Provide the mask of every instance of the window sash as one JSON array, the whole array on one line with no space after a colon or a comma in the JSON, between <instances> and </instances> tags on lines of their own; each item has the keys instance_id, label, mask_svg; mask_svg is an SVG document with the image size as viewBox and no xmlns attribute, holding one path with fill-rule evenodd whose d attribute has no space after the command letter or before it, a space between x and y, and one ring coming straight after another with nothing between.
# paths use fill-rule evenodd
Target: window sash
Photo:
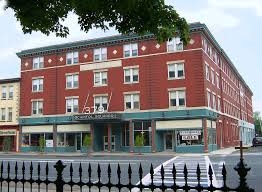
<instances>
[{"instance_id":1,"label":"window sash","mask_svg":"<svg viewBox=\"0 0 262 192\"><path fill-rule=\"evenodd\" d=\"M32 84L32 91L34 92L38 92L43 91L43 79L33 79Z\"/></svg>"},{"instance_id":2,"label":"window sash","mask_svg":"<svg viewBox=\"0 0 262 192\"><path fill-rule=\"evenodd\" d=\"M107 72L105 71L103 72L94 72L94 85L107 85Z\"/></svg>"},{"instance_id":3,"label":"window sash","mask_svg":"<svg viewBox=\"0 0 262 192\"><path fill-rule=\"evenodd\" d=\"M43 102L41 101L33 101L32 104L32 114L34 115L43 114Z\"/></svg>"},{"instance_id":4,"label":"window sash","mask_svg":"<svg viewBox=\"0 0 262 192\"><path fill-rule=\"evenodd\" d=\"M94 61L100 61L108 59L107 58L107 48L96 48L98 49L94 49Z\"/></svg>"},{"instance_id":5,"label":"window sash","mask_svg":"<svg viewBox=\"0 0 262 192\"><path fill-rule=\"evenodd\" d=\"M178 90L176 91L170 91L169 94L169 102L170 107L184 107L186 104L186 94L184 90Z\"/></svg>"},{"instance_id":6,"label":"window sash","mask_svg":"<svg viewBox=\"0 0 262 192\"><path fill-rule=\"evenodd\" d=\"M44 64L44 57L35 57L37 58L33 58L33 69L38 69L43 68Z\"/></svg>"},{"instance_id":7,"label":"window sash","mask_svg":"<svg viewBox=\"0 0 262 192\"><path fill-rule=\"evenodd\" d=\"M175 64L169 64L168 67L168 78L172 79L179 78L183 78L184 76L184 63L177 63Z\"/></svg>"},{"instance_id":8,"label":"window sash","mask_svg":"<svg viewBox=\"0 0 262 192\"><path fill-rule=\"evenodd\" d=\"M66 99L66 112L69 113L77 113L78 111L78 99L76 98L68 98L70 99Z\"/></svg>"},{"instance_id":9,"label":"window sash","mask_svg":"<svg viewBox=\"0 0 262 192\"><path fill-rule=\"evenodd\" d=\"M140 107L140 105L139 94L126 94L125 97L125 109L139 109Z\"/></svg>"}]
</instances>

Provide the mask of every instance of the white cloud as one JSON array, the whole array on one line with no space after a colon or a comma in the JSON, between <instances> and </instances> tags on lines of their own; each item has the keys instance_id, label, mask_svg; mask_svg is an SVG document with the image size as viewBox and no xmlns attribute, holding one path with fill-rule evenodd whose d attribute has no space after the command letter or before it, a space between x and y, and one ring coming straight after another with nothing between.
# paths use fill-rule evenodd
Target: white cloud
<instances>
[{"instance_id":1,"label":"white cloud","mask_svg":"<svg viewBox=\"0 0 262 192\"><path fill-rule=\"evenodd\" d=\"M262 115L262 100L261 99L257 99L253 98L253 105L254 109L252 110L256 111L260 111Z\"/></svg>"},{"instance_id":2,"label":"white cloud","mask_svg":"<svg viewBox=\"0 0 262 192\"><path fill-rule=\"evenodd\" d=\"M11 56L13 57L17 55L14 54L17 52L17 49L13 48L0 48L0 58L3 59L7 58Z\"/></svg>"},{"instance_id":3,"label":"white cloud","mask_svg":"<svg viewBox=\"0 0 262 192\"><path fill-rule=\"evenodd\" d=\"M210 6L222 9L253 9L255 12L257 16L262 16L262 1L260 0L208 0L208 2Z\"/></svg>"},{"instance_id":4,"label":"white cloud","mask_svg":"<svg viewBox=\"0 0 262 192\"><path fill-rule=\"evenodd\" d=\"M4 0L0 0L0 16L4 14L4 8L6 4L6 1Z\"/></svg>"}]
</instances>

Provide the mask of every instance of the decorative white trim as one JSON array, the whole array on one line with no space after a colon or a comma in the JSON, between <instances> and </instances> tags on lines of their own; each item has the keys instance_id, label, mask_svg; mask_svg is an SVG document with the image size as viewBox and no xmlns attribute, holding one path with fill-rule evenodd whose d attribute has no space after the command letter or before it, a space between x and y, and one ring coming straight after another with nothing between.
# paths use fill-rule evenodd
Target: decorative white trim
<instances>
[{"instance_id":1,"label":"decorative white trim","mask_svg":"<svg viewBox=\"0 0 262 192\"><path fill-rule=\"evenodd\" d=\"M185 60L177 60L173 61L167 61L166 63L167 65L172 64L181 63L185 63Z\"/></svg>"},{"instance_id":2,"label":"decorative white trim","mask_svg":"<svg viewBox=\"0 0 262 192\"><path fill-rule=\"evenodd\" d=\"M126 66L122 68L124 69L130 69L135 68L139 68L139 65L136 65L132 66Z\"/></svg>"}]
</instances>

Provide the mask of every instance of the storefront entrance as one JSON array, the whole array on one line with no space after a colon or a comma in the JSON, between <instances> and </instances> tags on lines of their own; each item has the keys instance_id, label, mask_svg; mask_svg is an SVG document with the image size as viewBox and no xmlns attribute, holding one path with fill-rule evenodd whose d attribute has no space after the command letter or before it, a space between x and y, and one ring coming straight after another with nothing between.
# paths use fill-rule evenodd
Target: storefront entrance
<instances>
[{"instance_id":1,"label":"storefront entrance","mask_svg":"<svg viewBox=\"0 0 262 192\"><path fill-rule=\"evenodd\" d=\"M165 144L165 150L170 150L170 151L174 149L174 148L173 133L166 133L165 136L165 140L164 138L165 142L164 140Z\"/></svg>"},{"instance_id":2,"label":"storefront entrance","mask_svg":"<svg viewBox=\"0 0 262 192\"><path fill-rule=\"evenodd\" d=\"M105 151L109 151L108 136L104 136L104 140L103 144L104 142L104 148L103 146L104 150ZM115 151L115 135L112 135L111 138L111 151Z\"/></svg>"}]
</instances>

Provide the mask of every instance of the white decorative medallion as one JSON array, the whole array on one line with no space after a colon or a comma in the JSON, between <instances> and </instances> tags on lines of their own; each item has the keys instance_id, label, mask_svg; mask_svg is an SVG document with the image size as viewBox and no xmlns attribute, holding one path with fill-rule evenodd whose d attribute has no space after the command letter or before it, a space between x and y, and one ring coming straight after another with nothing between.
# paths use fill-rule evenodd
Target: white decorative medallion
<instances>
[{"instance_id":1,"label":"white decorative medallion","mask_svg":"<svg viewBox=\"0 0 262 192\"><path fill-rule=\"evenodd\" d=\"M84 54L84 55L85 60L88 56L88 54Z\"/></svg>"},{"instance_id":2,"label":"white decorative medallion","mask_svg":"<svg viewBox=\"0 0 262 192\"><path fill-rule=\"evenodd\" d=\"M51 63L53 61L50 59L49 58L48 63Z\"/></svg>"},{"instance_id":3,"label":"white decorative medallion","mask_svg":"<svg viewBox=\"0 0 262 192\"><path fill-rule=\"evenodd\" d=\"M158 50L160 48L160 44L156 44L155 48L156 47Z\"/></svg>"},{"instance_id":4,"label":"white decorative medallion","mask_svg":"<svg viewBox=\"0 0 262 192\"><path fill-rule=\"evenodd\" d=\"M143 45L141 48L142 51L145 51L146 49L145 45L144 47Z\"/></svg>"},{"instance_id":5,"label":"white decorative medallion","mask_svg":"<svg viewBox=\"0 0 262 192\"><path fill-rule=\"evenodd\" d=\"M60 60L61 63L63 61L63 57L60 57L59 61Z\"/></svg>"},{"instance_id":6,"label":"white decorative medallion","mask_svg":"<svg viewBox=\"0 0 262 192\"><path fill-rule=\"evenodd\" d=\"M114 55L117 54L117 50L114 50L113 53Z\"/></svg>"},{"instance_id":7,"label":"white decorative medallion","mask_svg":"<svg viewBox=\"0 0 262 192\"><path fill-rule=\"evenodd\" d=\"M189 42L191 45L194 44L195 41L192 39L191 38Z\"/></svg>"},{"instance_id":8,"label":"white decorative medallion","mask_svg":"<svg viewBox=\"0 0 262 192\"><path fill-rule=\"evenodd\" d=\"M25 64L26 67L29 65L27 61Z\"/></svg>"}]
</instances>

